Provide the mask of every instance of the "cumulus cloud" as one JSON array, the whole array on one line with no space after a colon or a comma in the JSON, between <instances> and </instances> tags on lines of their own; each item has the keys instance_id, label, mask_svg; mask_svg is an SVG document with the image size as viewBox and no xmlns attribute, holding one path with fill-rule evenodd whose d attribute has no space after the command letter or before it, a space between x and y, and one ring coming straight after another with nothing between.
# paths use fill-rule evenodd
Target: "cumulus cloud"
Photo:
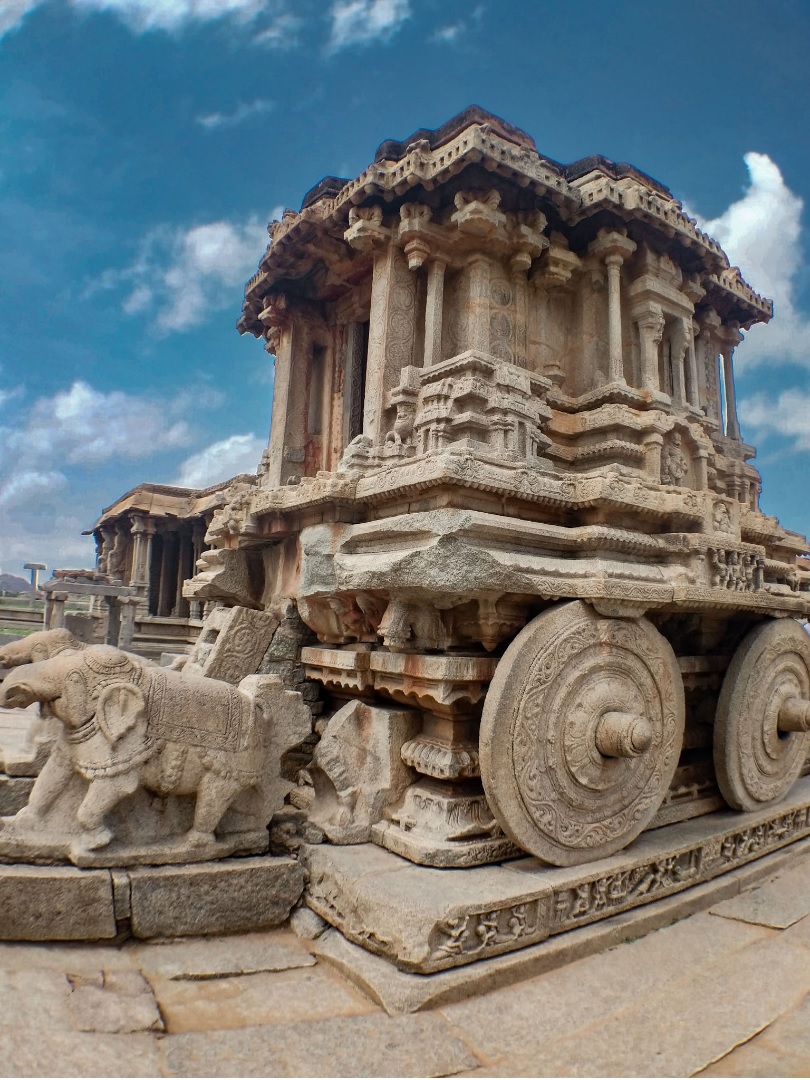
<instances>
[{"instance_id":1,"label":"cumulus cloud","mask_svg":"<svg viewBox=\"0 0 810 1080\"><path fill-rule=\"evenodd\" d=\"M91 480L99 467L142 460L161 451L179 450L192 444L192 432L183 415L221 402L219 393L204 386L198 394L191 387L186 395L180 394L168 405L163 397L131 394L121 391L102 392L81 380L68 387L28 403L22 402L5 409L0 434L0 550L6 569L20 569L16 564L31 558L55 566L92 560L92 547L79 534L95 520L104 500L117 492L87 493L98 480Z\"/></svg>"},{"instance_id":2,"label":"cumulus cloud","mask_svg":"<svg viewBox=\"0 0 810 1080\"><path fill-rule=\"evenodd\" d=\"M65 0L76 12L107 12L115 15L136 33L155 31L177 32L190 25L226 19L242 23L257 23L257 40L266 44L285 45L294 41L293 33L302 21L281 9L278 0ZM0 37L19 28L28 13L43 4L46 0L0 0Z\"/></svg>"},{"instance_id":3,"label":"cumulus cloud","mask_svg":"<svg viewBox=\"0 0 810 1080\"><path fill-rule=\"evenodd\" d=\"M328 45L328 51L335 52L347 47L359 45L364 46L375 42L389 40L411 15L409 0L337 0L330 9L331 33Z\"/></svg>"},{"instance_id":4,"label":"cumulus cloud","mask_svg":"<svg viewBox=\"0 0 810 1080\"><path fill-rule=\"evenodd\" d=\"M195 121L208 130L226 129L238 126L246 121L271 112L275 107L275 103L265 99L257 99L248 103L240 103L229 113L218 112L197 116Z\"/></svg>"},{"instance_id":5,"label":"cumulus cloud","mask_svg":"<svg viewBox=\"0 0 810 1080\"><path fill-rule=\"evenodd\" d=\"M188 445L191 439L187 422L174 418L161 399L135 396L121 391L101 392L82 381L75 381L70 388L36 400L19 426L0 429L0 446L12 476L19 478L28 467L35 473L54 463L65 465L96 465L110 460L124 458L135 459L152 455L156 450ZM49 468L47 475L54 479L58 474Z\"/></svg>"},{"instance_id":6,"label":"cumulus cloud","mask_svg":"<svg viewBox=\"0 0 810 1080\"><path fill-rule=\"evenodd\" d=\"M782 392L775 398L763 393L752 395L739 402L740 419L747 437L758 443L772 436L790 440L790 449L794 451L810 451L810 393L800 389L790 389Z\"/></svg>"},{"instance_id":7,"label":"cumulus cloud","mask_svg":"<svg viewBox=\"0 0 810 1080\"><path fill-rule=\"evenodd\" d=\"M181 465L175 483L181 486L202 488L221 482L241 473L254 473L268 442L252 433L234 435L216 442L204 449L188 457Z\"/></svg>"},{"instance_id":8,"label":"cumulus cloud","mask_svg":"<svg viewBox=\"0 0 810 1080\"><path fill-rule=\"evenodd\" d=\"M442 45L455 45L472 24L479 24L485 12L484 4L479 4L462 18L455 22L439 26L433 31L428 39L430 43Z\"/></svg>"},{"instance_id":9,"label":"cumulus cloud","mask_svg":"<svg viewBox=\"0 0 810 1080\"><path fill-rule=\"evenodd\" d=\"M136 258L128 268L106 270L85 292L86 297L100 290L114 290L120 293L123 312L131 317L148 315L157 331L162 334L190 330L210 313L240 302L241 288L255 270L267 244L266 226L254 218L243 224L219 221L182 229L159 227L150 231L142 241Z\"/></svg>"},{"instance_id":10,"label":"cumulus cloud","mask_svg":"<svg viewBox=\"0 0 810 1080\"><path fill-rule=\"evenodd\" d=\"M802 199L788 188L777 164L765 154L750 152L743 157L749 174L749 183L741 199L733 203L717 218L709 220L698 219L702 228L719 241L733 263L740 267L744 277L754 288L774 301L774 318L768 326L756 325L748 332L745 343L737 350L736 361L740 371L764 362L793 363L810 366L810 350L807 345L810 320L796 306L797 279L803 269L802 234Z\"/></svg>"}]
</instances>

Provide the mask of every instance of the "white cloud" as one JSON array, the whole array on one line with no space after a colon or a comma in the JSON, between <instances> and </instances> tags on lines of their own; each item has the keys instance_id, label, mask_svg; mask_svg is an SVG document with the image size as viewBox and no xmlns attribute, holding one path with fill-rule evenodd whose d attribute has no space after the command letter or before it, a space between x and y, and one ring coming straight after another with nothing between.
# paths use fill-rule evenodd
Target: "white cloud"
<instances>
[{"instance_id":1,"label":"white cloud","mask_svg":"<svg viewBox=\"0 0 810 1080\"><path fill-rule=\"evenodd\" d=\"M298 43L298 32L304 24L303 19L287 12L282 12L273 18L269 25L252 36L252 44L274 49L283 49L295 47Z\"/></svg>"},{"instance_id":2,"label":"white cloud","mask_svg":"<svg viewBox=\"0 0 810 1080\"><path fill-rule=\"evenodd\" d=\"M70 0L76 10L109 12L116 15L136 32L155 30L173 31L193 22L208 22L227 17L235 18L241 21L253 20L266 6L267 0Z\"/></svg>"},{"instance_id":3,"label":"white cloud","mask_svg":"<svg viewBox=\"0 0 810 1080\"><path fill-rule=\"evenodd\" d=\"M241 473L254 473L267 444L266 440L251 433L234 435L214 443L208 447L190 456L182 463L175 483L181 486L203 488L228 479Z\"/></svg>"},{"instance_id":4,"label":"white cloud","mask_svg":"<svg viewBox=\"0 0 810 1080\"><path fill-rule=\"evenodd\" d=\"M775 399L764 393L758 393L739 402L740 419L747 439L760 443L770 436L790 439L792 451L810 451L810 394L800 389L791 389L781 392Z\"/></svg>"},{"instance_id":5,"label":"white cloud","mask_svg":"<svg viewBox=\"0 0 810 1080\"><path fill-rule=\"evenodd\" d=\"M83 381L75 381L69 389L35 400L22 424L0 430L0 447L10 478L24 475L26 468L54 479L58 475L51 466L94 465L115 459L134 459L146 457L159 450L187 445L192 440L185 420L176 420L161 399L135 396L121 391L99 392Z\"/></svg>"},{"instance_id":6,"label":"white cloud","mask_svg":"<svg viewBox=\"0 0 810 1080\"><path fill-rule=\"evenodd\" d=\"M214 130L231 128L239 125L250 119L269 113L275 108L275 103L265 99L257 99L248 103L240 102L231 113L216 112L195 117L197 122L208 130Z\"/></svg>"},{"instance_id":7,"label":"white cloud","mask_svg":"<svg viewBox=\"0 0 810 1080\"><path fill-rule=\"evenodd\" d=\"M376 41L386 41L396 33L411 14L409 0L339 0L332 5L330 13L332 23L328 51L333 52L355 45L367 45Z\"/></svg>"},{"instance_id":8,"label":"white cloud","mask_svg":"<svg viewBox=\"0 0 810 1080\"><path fill-rule=\"evenodd\" d=\"M0 7L0 38L12 31L19 29L26 15L40 4L43 0L2 0Z\"/></svg>"},{"instance_id":9,"label":"white cloud","mask_svg":"<svg viewBox=\"0 0 810 1080\"><path fill-rule=\"evenodd\" d=\"M453 44L461 34L465 28L463 22L454 23L439 27L432 33L429 39L432 43L445 44Z\"/></svg>"},{"instance_id":10,"label":"white cloud","mask_svg":"<svg viewBox=\"0 0 810 1080\"><path fill-rule=\"evenodd\" d=\"M151 230L142 240L138 254L131 265L123 269L108 269L86 289L85 297L101 290L114 290L120 293L123 312L131 317L147 315L160 333L190 330L211 313L230 305L239 305L242 286L255 271L267 244L266 226L254 218L243 224L221 221L195 226L186 230L161 227Z\"/></svg>"},{"instance_id":11,"label":"white cloud","mask_svg":"<svg viewBox=\"0 0 810 1080\"><path fill-rule=\"evenodd\" d=\"M243 23L260 21L254 41L280 47L295 43L294 33L302 23L300 19L279 9L278 0L69 0L70 6L78 12L107 12L115 15L136 33L158 30L172 32L181 30L187 26L225 19ZM45 0L0 0L0 37L20 28L26 15L42 4ZM269 16L271 21L266 26L261 23L261 16Z\"/></svg>"},{"instance_id":12,"label":"white cloud","mask_svg":"<svg viewBox=\"0 0 810 1080\"><path fill-rule=\"evenodd\" d=\"M778 166L765 154L750 152L744 158L749 174L749 184L742 198L732 204L718 218L698 221L703 229L718 240L733 264L738 264L744 277L756 290L774 300L774 318L769 325L756 325L748 332L745 343L738 348L735 360L740 371L766 361L810 365L810 320L798 309L796 301L796 282L803 268L802 236L802 200L787 187Z\"/></svg>"},{"instance_id":13,"label":"white cloud","mask_svg":"<svg viewBox=\"0 0 810 1080\"><path fill-rule=\"evenodd\" d=\"M93 546L80 536L82 530L92 525L102 506L120 491L91 491L99 481L94 475L101 466L111 467L188 446L193 439L184 415L221 403L221 397L215 389L192 387L168 401L156 395L137 395L119 391L103 392L80 380L67 388L7 411L0 429L0 550L5 568L18 573L20 564L29 559L46 562L50 566L92 564Z\"/></svg>"}]
</instances>

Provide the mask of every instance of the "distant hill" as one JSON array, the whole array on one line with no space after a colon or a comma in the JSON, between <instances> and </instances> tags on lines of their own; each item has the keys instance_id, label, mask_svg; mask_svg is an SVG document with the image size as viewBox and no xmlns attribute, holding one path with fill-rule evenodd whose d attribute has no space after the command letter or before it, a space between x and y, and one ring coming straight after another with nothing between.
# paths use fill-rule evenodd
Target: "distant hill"
<instances>
[{"instance_id":1,"label":"distant hill","mask_svg":"<svg viewBox=\"0 0 810 1080\"><path fill-rule=\"evenodd\" d=\"M6 573L0 573L0 591L23 593L31 593L32 589L30 581L15 575Z\"/></svg>"}]
</instances>

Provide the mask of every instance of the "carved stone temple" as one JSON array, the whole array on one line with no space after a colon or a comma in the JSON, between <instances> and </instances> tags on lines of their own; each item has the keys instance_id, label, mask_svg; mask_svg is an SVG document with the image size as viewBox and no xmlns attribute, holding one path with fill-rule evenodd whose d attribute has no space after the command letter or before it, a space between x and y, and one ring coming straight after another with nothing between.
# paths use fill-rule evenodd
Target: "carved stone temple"
<instances>
[{"instance_id":1,"label":"carved stone temple","mask_svg":"<svg viewBox=\"0 0 810 1080\"><path fill-rule=\"evenodd\" d=\"M271 615L286 633L252 670L274 673L310 703L314 727L283 809L272 820L273 842L297 853L309 872L305 903L353 942L408 971L426 974L540 943L549 937L714 878L810 833L810 639L799 623L810 611L808 542L759 510L760 480L736 418L733 356L745 330L772 317L772 302L756 294L665 186L632 166L595 155L565 166L539 153L531 136L474 106L438 129L383 143L369 167L353 180L328 176L269 228L270 244L246 290L239 330L263 339L276 364L271 436L255 485L239 484L214 513L184 599L211 605L209 650L228 611L241 620Z\"/></svg>"}]
</instances>

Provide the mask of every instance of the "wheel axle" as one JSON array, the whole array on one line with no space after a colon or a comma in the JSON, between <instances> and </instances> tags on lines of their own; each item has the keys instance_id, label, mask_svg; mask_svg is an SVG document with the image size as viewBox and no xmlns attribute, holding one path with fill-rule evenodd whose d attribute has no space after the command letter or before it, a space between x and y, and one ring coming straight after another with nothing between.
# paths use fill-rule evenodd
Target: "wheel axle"
<instances>
[{"instance_id":1,"label":"wheel axle","mask_svg":"<svg viewBox=\"0 0 810 1080\"><path fill-rule=\"evenodd\" d=\"M603 756L611 758L635 758L646 752L652 744L654 732L651 723L642 715L615 711L604 713L597 725L595 736L597 749Z\"/></svg>"},{"instance_id":2,"label":"wheel axle","mask_svg":"<svg viewBox=\"0 0 810 1080\"><path fill-rule=\"evenodd\" d=\"M792 697L785 700L780 708L777 722L779 730L783 732L810 732L810 702L798 697Z\"/></svg>"}]
</instances>

